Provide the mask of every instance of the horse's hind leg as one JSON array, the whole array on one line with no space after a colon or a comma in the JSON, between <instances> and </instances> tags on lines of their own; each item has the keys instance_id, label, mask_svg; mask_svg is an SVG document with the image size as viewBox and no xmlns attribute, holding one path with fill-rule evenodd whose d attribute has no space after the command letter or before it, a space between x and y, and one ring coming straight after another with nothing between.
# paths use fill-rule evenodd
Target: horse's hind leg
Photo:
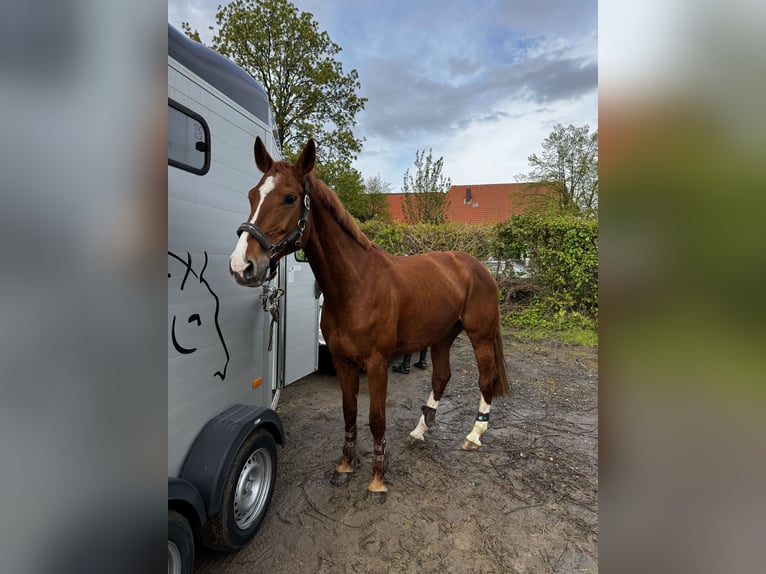
<instances>
[{"instance_id":1,"label":"horse's hind leg","mask_svg":"<svg viewBox=\"0 0 766 574\"><path fill-rule=\"evenodd\" d=\"M495 359L494 346L492 340L487 341L476 336L472 337L469 333L474 350L479 370L479 383L481 395L478 412L472 430L466 437L461 446L462 450L474 450L481 447L480 437L487 430L492 399L494 393L495 377L497 377L497 370L495 366Z\"/></svg>"},{"instance_id":2,"label":"horse's hind leg","mask_svg":"<svg viewBox=\"0 0 766 574\"><path fill-rule=\"evenodd\" d=\"M421 408L423 413L416 427L409 435L415 439L424 440L424 435L434 424L437 409L446 386L451 376L449 356L451 347L455 339L462 329L461 325L458 321L448 335L433 345L431 351L433 371L432 376L432 390L425 405Z\"/></svg>"}]
</instances>

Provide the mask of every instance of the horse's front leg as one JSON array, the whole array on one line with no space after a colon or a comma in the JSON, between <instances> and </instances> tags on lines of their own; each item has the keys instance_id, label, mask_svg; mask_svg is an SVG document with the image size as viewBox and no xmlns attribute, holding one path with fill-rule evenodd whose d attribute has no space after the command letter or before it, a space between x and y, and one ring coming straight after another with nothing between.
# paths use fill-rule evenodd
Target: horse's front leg
<instances>
[{"instance_id":1,"label":"horse's front leg","mask_svg":"<svg viewBox=\"0 0 766 574\"><path fill-rule=\"evenodd\" d=\"M386 416L385 409L387 389L387 357L376 357L368 361L367 366L368 381L370 394L370 408L369 423L373 438L374 451L372 464L373 476L368 488L374 497L383 500L388 489L384 480L387 465L385 451L385 444Z\"/></svg>"},{"instance_id":2,"label":"horse's front leg","mask_svg":"<svg viewBox=\"0 0 766 574\"><path fill-rule=\"evenodd\" d=\"M356 457L356 434L357 402L359 383L359 367L355 364L340 358L333 359L341 388L345 430L345 435L341 461L337 465L332 480L332 484L339 485L347 483L353 470L353 461Z\"/></svg>"}]
</instances>

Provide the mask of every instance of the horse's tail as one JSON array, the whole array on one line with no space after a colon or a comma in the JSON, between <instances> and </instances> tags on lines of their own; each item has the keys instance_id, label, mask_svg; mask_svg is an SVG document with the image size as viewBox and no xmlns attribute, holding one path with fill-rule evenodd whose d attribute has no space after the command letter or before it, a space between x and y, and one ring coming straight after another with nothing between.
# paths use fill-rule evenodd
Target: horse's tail
<instances>
[{"instance_id":1,"label":"horse's tail","mask_svg":"<svg viewBox=\"0 0 766 574\"><path fill-rule=\"evenodd\" d=\"M507 378L506 367L503 351L503 344L501 335L499 329L495 337L494 348L494 359L496 374L493 385L493 397L505 397L509 395L509 387Z\"/></svg>"}]
</instances>

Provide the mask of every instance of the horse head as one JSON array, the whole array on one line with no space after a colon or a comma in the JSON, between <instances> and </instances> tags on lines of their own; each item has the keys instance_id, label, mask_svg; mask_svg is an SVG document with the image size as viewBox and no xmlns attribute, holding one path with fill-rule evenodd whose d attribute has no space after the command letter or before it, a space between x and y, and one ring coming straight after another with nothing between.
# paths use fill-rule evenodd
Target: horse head
<instances>
[{"instance_id":1,"label":"horse head","mask_svg":"<svg viewBox=\"0 0 766 574\"><path fill-rule=\"evenodd\" d=\"M310 206L308 177L314 166L316 157L315 142L310 139L295 162L274 161L259 136L254 145L255 163L263 175L257 186L249 191L250 212L246 222L237 229L238 240L229 260L230 272L237 283L245 286L256 287L273 278L276 273L277 263L280 258L301 248L310 232Z\"/></svg>"},{"instance_id":2,"label":"horse head","mask_svg":"<svg viewBox=\"0 0 766 574\"><path fill-rule=\"evenodd\" d=\"M168 272L169 288L173 290L173 299L172 320L169 326L173 346L179 355L189 355L203 348L208 361L218 361L222 367L211 375L224 381L230 358L228 348L222 332L219 320L220 301L204 274L208 264L208 253L203 251L204 259L200 267L199 259L195 266L191 254L187 253L185 258L169 251L169 261Z\"/></svg>"}]
</instances>

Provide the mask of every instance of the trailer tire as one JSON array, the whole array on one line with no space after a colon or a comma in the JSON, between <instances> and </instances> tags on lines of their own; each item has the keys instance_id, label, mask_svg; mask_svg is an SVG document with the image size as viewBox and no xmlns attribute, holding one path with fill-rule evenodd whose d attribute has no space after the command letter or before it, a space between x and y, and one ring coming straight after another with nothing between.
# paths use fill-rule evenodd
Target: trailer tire
<instances>
[{"instance_id":1,"label":"trailer tire","mask_svg":"<svg viewBox=\"0 0 766 574\"><path fill-rule=\"evenodd\" d=\"M174 574L192 574L194 563L194 541L192 529L187 519L181 514L173 510L168 510L168 572Z\"/></svg>"},{"instance_id":2,"label":"trailer tire","mask_svg":"<svg viewBox=\"0 0 766 574\"><path fill-rule=\"evenodd\" d=\"M252 539L263 521L270 504L276 482L277 454L274 438L267 430L258 429L246 438L234 458L224 484L220 511L209 518L202 532L204 544L213 549L226 551L239 549Z\"/></svg>"}]
</instances>

